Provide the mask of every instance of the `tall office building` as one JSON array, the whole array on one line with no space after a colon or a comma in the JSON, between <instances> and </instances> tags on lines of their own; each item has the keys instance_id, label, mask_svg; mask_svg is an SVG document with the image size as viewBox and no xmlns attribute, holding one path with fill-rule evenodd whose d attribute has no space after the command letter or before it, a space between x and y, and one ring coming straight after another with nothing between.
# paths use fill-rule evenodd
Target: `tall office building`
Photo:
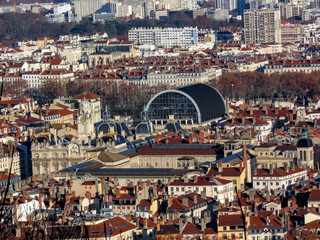
<instances>
[{"instance_id":1,"label":"tall office building","mask_svg":"<svg viewBox=\"0 0 320 240\"><path fill-rule=\"evenodd\" d=\"M281 43L281 21L280 10L268 9L258 9L252 11L248 10L244 12L244 25L245 43Z\"/></svg>"},{"instance_id":2,"label":"tall office building","mask_svg":"<svg viewBox=\"0 0 320 240\"><path fill-rule=\"evenodd\" d=\"M101 8L102 8L105 3L105 0L75 0L74 3L75 13L78 17L80 20L84 17L90 15L94 13Z\"/></svg>"}]
</instances>

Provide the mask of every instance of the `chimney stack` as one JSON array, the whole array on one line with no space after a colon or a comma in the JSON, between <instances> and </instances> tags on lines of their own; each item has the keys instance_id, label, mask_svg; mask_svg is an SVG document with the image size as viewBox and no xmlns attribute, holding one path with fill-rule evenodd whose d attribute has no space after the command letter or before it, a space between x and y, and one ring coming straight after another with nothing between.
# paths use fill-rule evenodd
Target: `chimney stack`
<instances>
[{"instance_id":1,"label":"chimney stack","mask_svg":"<svg viewBox=\"0 0 320 240\"><path fill-rule=\"evenodd\" d=\"M220 159L218 162L218 170L219 174L221 172L223 172L222 163L222 162Z\"/></svg>"},{"instance_id":2,"label":"chimney stack","mask_svg":"<svg viewBox=\"0 0 320 240\"><path fill-rule=\"evenodd\" d=\"M194 194L193 201L196 205L198 203L197 200L197 194Z\"/></svg>"},{"instance_id":3,"label":"chimney stack","mask_svg":"<svg viewBox=\"0 0 320 240\"><path fill-rule=\"evenodd\" d=\"M187 197L183 197L182 200L182 204L186 206L188 206L188 198Z\"/></svg>"},{"instance_id":4,"label":"chimney stack","mask_svg":"<svg viewBox=\"0 0 320 240\"><path fill-rule=\"evenodd\" d=\"M255 191L252 189L250 189L249 192L249 200L252 201L254 200L254 195Z\"/></svg>"},{"instance_id":5,"label":"chimney stack","mask_svg":"<svg viewBox=\"0 0 320 240\"><path fill-rule=\"evenodd\" d=\"M183 222L182 218L179 218L179 231L181 232L183 228Z\"/></svg>"},{"instance_id":6,"label":"chimney stack","mask_svg":"<svg viewBox=\"0 0 320 240\"><path fill-rule=\"evenodd\" d=\"M284 167L286 172L289 172L288 164L286 163L284 163Z\"/></svg>"},{"instance_id":7,"label":"chimney stack","mask_svg":"<svg viewBox=\"0 0 320 240\"><path fill-rule=\"evenodd\" d=\"M243 162L244 166L243 166L245 169L245 177L247 180L248 174L247 159L247 150L246 145L243 145Z\"/></svg>"},{"instance_id":8,"label":"chimney stack","mask_svg":"<svg viewBox=\"0 0 320 240\"><path fill-rule=\"evenodd\" d=\"M266 190L266 199L269 203L270 201L270 191L266 189L265 192Z\"/></svg>"},{"instance_id":9,"label":"chimney stack","mask_svg":"<svg viewBox=\"0 0 320 240\"><path fill-rule=\"evenodd\" d=\"M148 228L147 219L146 217L144 220L143 218L143 228L146 229Z\"/></svg>"}]
</instances>

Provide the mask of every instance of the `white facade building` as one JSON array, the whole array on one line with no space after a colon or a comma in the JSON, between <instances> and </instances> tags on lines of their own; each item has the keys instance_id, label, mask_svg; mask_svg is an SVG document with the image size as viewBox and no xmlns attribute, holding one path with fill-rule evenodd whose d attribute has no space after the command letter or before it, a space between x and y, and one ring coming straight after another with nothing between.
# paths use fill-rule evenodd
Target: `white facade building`
<instances>
[{"instance_id":1,"label":"white facade building","mask_svg":"<svg viewBox=\"0 0 320 240\"><path fill-rule=\"evenodd\" d=\"M45 205L41 197L39 200L41 201L41 205L38 200L34 199L33 199L30 201L26 200L24 203L20 203L17 207L15 216L16 215L15 219L17 219L17 222L21 222L20 221L24 222L28 221L28 216L34 212L35 211L41 209L45 209Z\"/></svg>"},{"instance_id":2,"label":"white facade building","mask_svg":"<svg viewBox=\"0 0 320 240\"><path fill-rule=\"evenodd\" d=\"M59 4L53 7L53 13L55 14L59 14L64 13L70 11L71 11L71 5L67 3L61 3L63 4Z\"/></svg>"},{"instance_id":3,"label":"white facade building","mask_svg":"<svg viewBox=\"0 0 320 240\"><path fill-rule=\"evenodd\" d=\"M205 177L201 176L195 176L192 181L188 179L180 180L175 180L168 185L168 194L171 195L178 196L183 195L190 192L198 192L196 193L205 192L206 196L214 198L217 201L224 203L226 198L230 201L234 201L233 182L231 181L219 178L211 178L210 180Z\"/></svg>"},{"instance_id":4,"label":"white facade building","mask_svg":"<svg viewBox=\"0 0 320 240\"><path fill-rule=\"evenodd\" d=\"M99 9L105 4L105 1L103 0L75 0L74 3L75 13L80 20L84 17L94 13Z\"/></svg>"},{"instance_id":5,"label":"white facade building","mask_svg":"<svg viewBox=\"0 0 320 240\"><path fill-rule=\"evenodd\" d=\"M39 88L40 84L39 75L40 77L40 71L35 71L37 72L24 72L22 75L22 79L27 81L28 84L30 88Z\"/></svg>"},{"instance_id":6,"label":"white facade building","mask_svg":"<svg viewBox=\"0 0 320 240\"><path fill-rule=\"evenodd\" d=\"M253 177L253 188L257 190L261 190L267 188L272 191L277 190L286 189L291 185L295 184L296 181L305 180L307 177L307 170L305 169L300 168L296 167L294 169L286 168L285 170L279 169L273 169L273 167L271 164L270 169L271 170L261 169L257 169L257 173Z\"/></svg>"},{"instance_id":7,"label":"white facade building","mask_svg":"<svg viewBox=\"0 0 320 240\"><path fill-rule=\"evenodd\" d=\"M147 44L153 44L157 46L167 47L165 48L176 46L186 46L196 44L198 43L198 29L191 27L187 27L185 28L136 28L129 30L129 40L137 42L138 45Z\"/></svg>"}]
</instances>

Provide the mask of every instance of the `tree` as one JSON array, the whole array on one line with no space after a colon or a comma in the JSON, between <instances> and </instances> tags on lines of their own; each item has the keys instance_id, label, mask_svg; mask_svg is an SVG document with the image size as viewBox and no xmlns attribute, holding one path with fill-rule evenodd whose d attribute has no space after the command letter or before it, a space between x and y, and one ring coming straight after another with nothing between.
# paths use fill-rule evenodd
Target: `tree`
<instances>
[{"instance_id":1,"label":"tree","mask_svg":"<svg viewBox=\"0 0 320 240\"><path fill-rule=\"evenodd\" d=\"M311 240L318 239L318 238L317 234L313 233L315 232L311 230L299 230L296 228L292 228L294 229L289 230L285 236L284 235L284 240L294 240L298 239L307 240Z\"/></svg>"}]
</instances>

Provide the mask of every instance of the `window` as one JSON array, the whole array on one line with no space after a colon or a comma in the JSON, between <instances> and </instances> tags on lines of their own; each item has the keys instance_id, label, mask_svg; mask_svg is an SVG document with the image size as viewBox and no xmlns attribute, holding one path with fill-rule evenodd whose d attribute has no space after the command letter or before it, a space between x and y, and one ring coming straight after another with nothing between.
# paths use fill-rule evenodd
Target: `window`
<instances>
[{"instance_id":1,"label":"window","mask_svg":"<svg viewBox=\"0 0 320 240\"><path fill-rule=\"evenodd\" d=\"M155 162L154 165L156 167L158 167L158 162Z\"/></svg>"},{"instance_id":2,"label":"window","mask_svg":"<svg viewBox=\"0 0 320 240\"><path fill-rule=\"evenodd\" d=\"M166 162L166 167L169 167L169 162Z\"/></svg>"},{"instance_id":3,"label":"window","mask_svg":"<svg viewBox=\"0 0 320 240\"><path fill-rule=\"evenodd\" d=\"M176 191L179 191L179 187L176 187Z\"/></svg>"}]
</instances>

